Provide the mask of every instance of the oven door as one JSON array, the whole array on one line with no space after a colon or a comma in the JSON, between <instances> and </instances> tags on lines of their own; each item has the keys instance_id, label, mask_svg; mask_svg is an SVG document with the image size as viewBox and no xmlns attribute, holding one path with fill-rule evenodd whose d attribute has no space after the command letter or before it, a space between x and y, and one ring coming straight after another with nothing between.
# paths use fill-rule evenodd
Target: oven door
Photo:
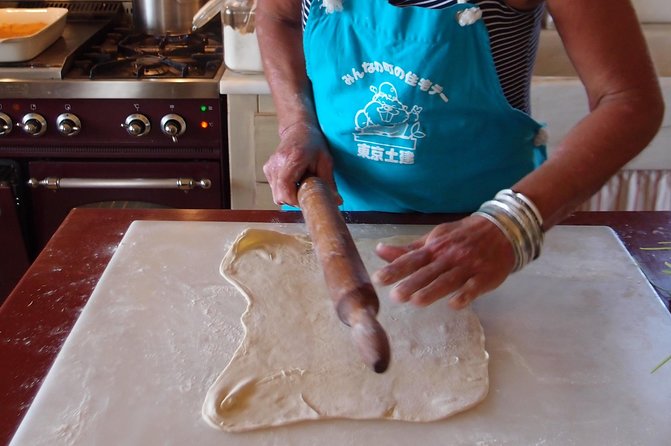
<instances>
[{"instance_id":1,"label":"oven door","mask_svg":"<svg viewBox=\"0 0 671 446\"><path fill-rule=\"evenodd\" d=\"M0 285L0 305L29 266L28 248L25 238L23 220L20 212L23 201L20 195L20 173L18 164L8 160L0 160Z\"/></svg>"},{"instance_id":2,"label":"oven door","mask_svg":"<svg viewBox=\"0 0 671 446\"><path fill-rule=\"evenodd\" d=\"M216 161L152 162L93 161L89 162L34 161L29 163L32 228L38 251L41 250L71 209L77 207L136 208L171 208L214 209L221 208L225 205L220 164Z\"/></svg>"}]
</instances>

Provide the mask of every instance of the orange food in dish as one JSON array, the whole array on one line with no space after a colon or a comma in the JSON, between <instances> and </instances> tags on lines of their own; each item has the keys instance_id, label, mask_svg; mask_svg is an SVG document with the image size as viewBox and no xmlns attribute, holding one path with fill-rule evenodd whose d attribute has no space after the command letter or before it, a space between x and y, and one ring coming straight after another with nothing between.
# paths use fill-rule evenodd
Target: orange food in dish
<instances>
[{"instance_id":1,"label":"orange food in dish","mask_svg":"<svg viewBox=\"0 0 671 446\"><path fill-rule=\"evenodd\" d=\"M34 22L32 23L24 23L18 24L14 23L4 24L0 24L0 39L9 38L25 37L36 33L46 27L48 23L42 22Z\"/></svg>"}]
</instances>

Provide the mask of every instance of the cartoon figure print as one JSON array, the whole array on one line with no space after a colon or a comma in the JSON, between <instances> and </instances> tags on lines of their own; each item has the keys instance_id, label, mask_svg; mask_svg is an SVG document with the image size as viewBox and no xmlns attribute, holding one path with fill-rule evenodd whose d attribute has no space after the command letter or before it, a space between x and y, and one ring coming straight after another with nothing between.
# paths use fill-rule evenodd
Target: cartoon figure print
<instances>
[{"instance_id":1,"label":"cartoon figure print","mask_svg":"<svg viewBox=\"0 0 671 446\"><path fill-rule=\"evenodd\" d=\"M361 109L355 114L355 125L358 135L377 135L412 140L422 138L426 135L420 130L420 122L419 117L423 107L415 105L410 109L399 100L396 88L390 82L383 82L378 87L370 85L370 90L373 94L372 99Z\"/></svg>"}]
</instances>

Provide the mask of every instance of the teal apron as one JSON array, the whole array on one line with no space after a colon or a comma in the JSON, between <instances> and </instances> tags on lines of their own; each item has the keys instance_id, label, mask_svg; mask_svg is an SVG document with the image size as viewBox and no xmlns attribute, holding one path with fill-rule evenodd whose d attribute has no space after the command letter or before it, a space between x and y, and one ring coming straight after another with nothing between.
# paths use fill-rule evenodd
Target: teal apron
<instances>
[{"instance_id":1,"label":"teal apron","mask_svg":"<svg viewBox=\"0 0 671 446\"><path fill-rule=\"evenodd\" d=\"M541 126L526 114L511 107L505 98L494 65L486 29L482 19L463 26L456 20L460 15L478 12L477 8L462 3L443 9L392 6L385 0L343 0L343 11L327 14L318 0L312 2L304 34L304 48L308 76L312 82L317 116L332 153L337 187L344 200L342 210L368 210L392 212L472 212L501 189L508 188L535 168L545 148L533 142Z\"/></svg>"}]
</instances>

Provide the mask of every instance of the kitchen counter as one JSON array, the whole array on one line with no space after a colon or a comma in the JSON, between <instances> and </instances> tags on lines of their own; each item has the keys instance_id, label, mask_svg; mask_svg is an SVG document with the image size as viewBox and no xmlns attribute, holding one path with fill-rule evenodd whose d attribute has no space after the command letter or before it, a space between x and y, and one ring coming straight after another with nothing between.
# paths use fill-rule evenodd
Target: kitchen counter
<instances>
[{"instance_id":1,"label":"kitchen counter","mask_svg":"<svg viewBox=\"0 0 671 446\"><path fill-rule=\"evenodd\" d=\"M230 70L226 70L222 76L219 85L220 94L227 95L245 95L249 94L256 95L270 95L270 87L263 73L253 74L243 74L234 72Z\"/></svg>"},{"instance_id":2,"label":"kitchen counter","mask_svg":"<svg viewBox=\"0 0 671 446\"><path fill-rule=\"evenodd\" d=\"M137 209L74 209L36 260L0 309L0 330L3 366L0 370L0 421L0 441L8 442L31 403L50 367L130 224L136 220L279 222L301 222L301 213L283 213L272 211L253 211ZM605 212L601 213L578 213L566 220L564 224L610 226L640 266L668 308L671 285L670 267L666 264L671 246L671 212ZM349 223L433 224L457 217L453 215L401 215L374 213L354 213L346 215Z\"/></svg>"}]
</instances>

